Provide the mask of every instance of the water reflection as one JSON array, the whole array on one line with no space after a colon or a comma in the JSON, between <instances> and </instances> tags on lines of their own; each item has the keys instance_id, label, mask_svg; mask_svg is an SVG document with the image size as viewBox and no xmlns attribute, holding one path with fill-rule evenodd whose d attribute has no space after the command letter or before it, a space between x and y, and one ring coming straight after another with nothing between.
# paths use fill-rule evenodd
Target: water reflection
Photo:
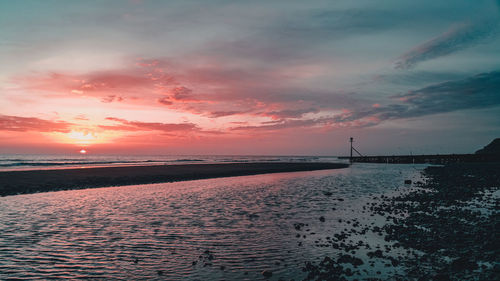
<instances>
[{"instance_id":1,"label":"water reflection","mask_svg":"<svg viewBox=\"0 0 500 281\"><path fill-rule=\"evenodd\" d=\"M326 254L335 253L335 249L314 246L314 239L343 226L337 219L362 215L351 211L363 200L368 200L370 194L382 193L402 184L403 179L417 172L413 166L360 164L348 169L308 172L274 174L159 184L54 192L0 198L0 279L11 277L26 279L69 278L188 280L211 280L228 279L249 280L262 279L262 270L272 270L274 280L280 277L300 279L303 275L300 268L305 261L322 258ZM297 238L293 223L305 222L314 234ZM320 216L325 216L325 223L318 220Z\"/></svg>"}]
</instances>

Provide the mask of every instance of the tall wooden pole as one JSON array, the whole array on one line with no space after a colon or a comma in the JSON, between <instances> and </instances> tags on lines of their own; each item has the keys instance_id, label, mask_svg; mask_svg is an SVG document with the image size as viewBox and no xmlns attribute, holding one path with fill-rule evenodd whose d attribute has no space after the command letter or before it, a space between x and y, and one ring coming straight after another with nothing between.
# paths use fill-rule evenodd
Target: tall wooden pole
<instances>
[{"instance_id":1,"label":"tall wooden pole","mask_svg":"<svg viewBox=\"0 0 500 281\"><path fill-rule=\"evenodd\" d=\"M352 153L353 155L353 137L350 137L350 162L354 161L353 160L352 157L353 157Z\"/></svg>"}]
</instances>

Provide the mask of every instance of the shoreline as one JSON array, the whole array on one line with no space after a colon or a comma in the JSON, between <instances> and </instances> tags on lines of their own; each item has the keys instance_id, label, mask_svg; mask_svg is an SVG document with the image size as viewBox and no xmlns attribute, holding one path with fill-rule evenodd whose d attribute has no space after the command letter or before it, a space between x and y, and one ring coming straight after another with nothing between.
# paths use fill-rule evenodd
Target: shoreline
<instances>
[{"instance_id":1,"label":"shoreline","mask_svg":"<svg viewBox=\"0 0 500 281\"><path fill-rule=\"evenodd\" d=\"M318 162L310 163L281 162L275 163L264 162L260 163L251 163L211 164L191 164L169 165L112 167L58 169L48 170L6 171L0 172L0 197L4 196L63 190L92 188L157 183L239 176L287 172L322 170L347 168L350 164L336 163L322 163Z\"/></svg>"},{"instance_id":2,"label":"shoreline","mask_svg":"<svg viewBox=\"0 0 500 281\"><path fill-rule=\"evenodd\" d=\"M326 246L338 249L338 253L325 256L321 262L313 261L307 262L303 270L308 276L303 280L348 280L353 278L377 280L496 280L500 264L497 235L500 218L498 211L500 180L500 163L470 163L448 164L441 167L429 166L422 171L423 181L413 182L397 188L391 193L373 197L373 201L365 204L362 209L374 219L359 222L357 218L352 218L349 226L343 230L333 229L326 239ZM356 236L362 234L365 238L356 242ZM366 237L380 237L379 241L366 239ZM296 227L297 233L301 231L301 227ZM382 222L375 225L377 219ZM323 216L319 221L326 221Z\"/></svg>"}]
</instances>

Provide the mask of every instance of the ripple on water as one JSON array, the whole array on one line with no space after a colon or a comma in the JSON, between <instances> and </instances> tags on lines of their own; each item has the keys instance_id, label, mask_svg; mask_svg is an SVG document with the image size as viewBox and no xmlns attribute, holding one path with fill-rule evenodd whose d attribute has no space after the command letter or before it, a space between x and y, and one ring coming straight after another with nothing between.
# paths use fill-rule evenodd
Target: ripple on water
<instances>
[{"instance_id":1,"label":"ripple on water","mask_svg":"<svg viewBox=\"0 0 500 281\"><path fill-rule=\"evenodd\" d=\"M191 279L229 279L252 280L260 278L262 270L272 270L275 276L300 279L303 273L300 268L305 262L336 252L331 248L315 247L313 231L320 235L345 226L336 219L363 215L350 210L371 194L383 193L401 184L403 179L416 171L413 166L391 165L354 165L348 169L309 172L287 173L157 184L54 192L0 198L0 278L41 279L59 278L145 279L165 278L170 280ZM297 238L293 223L309 223L307 238ZM319 216L325 216L325 223L318 220Z\"/></svg>"}]
</instances>

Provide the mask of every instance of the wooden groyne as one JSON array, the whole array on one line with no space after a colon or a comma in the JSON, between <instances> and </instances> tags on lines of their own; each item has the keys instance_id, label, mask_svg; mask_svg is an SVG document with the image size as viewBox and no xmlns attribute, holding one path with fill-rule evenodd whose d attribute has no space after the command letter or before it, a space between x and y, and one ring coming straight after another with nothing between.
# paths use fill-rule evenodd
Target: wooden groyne
<instances>
[{"instance_id":1,"label":"wooden groyne","mask_svg":"<svg viewBox=\"0 0 500 281\"><path fill-rule=\"evenodd\" d=\"M426 163L431 164L439 164L460 163L483 162L500 162L500 155L488 154L447 154L443 155L438 154L434 155L404 155L382 156L357 156L351 157L347 156L338 158L343 159L351 159L352 162L367 163L380 163L403 164L422 164Z\"/></svg>"}]
</instances>

